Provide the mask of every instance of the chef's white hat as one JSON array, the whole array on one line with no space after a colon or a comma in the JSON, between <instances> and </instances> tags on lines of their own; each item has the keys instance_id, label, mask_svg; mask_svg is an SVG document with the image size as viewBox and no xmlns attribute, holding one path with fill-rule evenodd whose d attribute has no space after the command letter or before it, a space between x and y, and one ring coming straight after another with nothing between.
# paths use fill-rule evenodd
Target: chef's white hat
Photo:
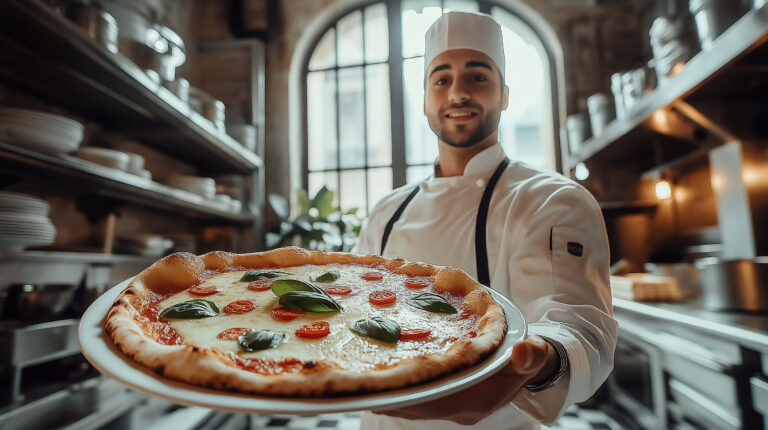
<instances>
[{"instance_id":1,"label":"chef's white hat","mask_svg":"<svg viewBox=\"0 0 768 430\"><path fill-rule=\"evenodd\" d=\"M502 76L504 76L505 62L502 34L500 25L488 15L474 13L450 12L442 15L428 30L425 37L425 72L434 58L446 51L461 49L470 49L481 52L489 57L494 61Z\"/></svg>"}]
</instances>

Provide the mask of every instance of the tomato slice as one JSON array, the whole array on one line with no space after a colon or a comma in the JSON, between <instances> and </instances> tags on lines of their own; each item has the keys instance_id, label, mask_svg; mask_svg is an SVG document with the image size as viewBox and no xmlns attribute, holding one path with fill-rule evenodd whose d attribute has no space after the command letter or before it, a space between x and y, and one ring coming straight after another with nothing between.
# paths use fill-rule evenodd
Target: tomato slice
<instances>
[{"instance_id":1,"label":"tomato slice","mask_svg":"<svg viewBox=\"0 0 768 430\"><path fill-rule=\"evenodd\" d=\"M254 291L265 291L270 289L272 284L273 280L257 280L248 284L247 288Z\"/></svg>"},{"instance_id":2,"label":"tomato slice","mask_svg":"<svg viewBox=\"0 0 768 430\"><path fill-rule=\"evenodd\" d=\"M221 290L215 286L209 286L197 285L189 289L189 294L197 296L207 296L212 295L217 293Z\"/></svg>"},{"instance_id":3,"label":"tomato slice","mask_svg":"<svg viewBox=\"0 0 768 430\"><path fill-rule=\"evenodd\" d=\"M431 333L431 329L401 329L400 336L400 341L406 341L419 340L428 337Z\"/></svg>"},{"instance_id":4,"label":"tomato slice","mask_svg":"<svg viewBox=\"0 0 768 430\"><path fill-rule=\"evenodd\" d=\"M386 290L381 290L373 292L369 295L369 302L374 305L383 306L393 304L396 300L396 296L394 292Z\"/></svg>"},{"instance_id":5,"label":"tomato slice","mask_svg":"<svg viewBox=\"0 0 768 430\"><path fill-rule=\"evenodd\" d=\"M237 340L239 336L240 336L250 330L246 328L230 328L225 330L224 330L217 335L217 339L221 340L230 341Z\"/></svg>"},{"instance_id":6,"label":"tomato slice","mask_svg":"<svg viewBox=\"0 0 768 430\"><path fill-rule=\"evenodd\" d=\"M296 336L304 338L312 339L316 339L321 338L327 336L330 332L329 323L324 321L317 321L304 325L295 331Z\"/></svg>"},{"instance_id":7,"label":"tomato slice","mask_svg":"<svg viewBox=\"0 0 768 430\"><path fill-rule=\"evenodd\" d=\"M241 314L252 311L256 308L255 304L248 300L237 300L239 301L234 301L226 305L223 310L227 314Z\"/></svg>"},{"instance_id":8,"label":"tomato slice","mask_svg":"<svg viewBox=\"0 0 768 430\"><path fill-rule=\"evenodd\" d=\"M377 281L383 279L383 274L380 272L366 272L361 276L363 280L372 281Z\"/></svg>"},{"instance_id":9,"label":"tomato slice","mask_svg":"<svg viewBox=\"0 0 768 430\"><path fill-rule=\"evenodd\" d=\"M329 294L334 295L346 295L350 293L351 293L352 289L348 287L340 286L332 286L330 287L325 287L325 291Z\"/></svg>"},{"instance_id":10,"label":"tomato slice","mask_svg":"<svg viewBox=\"0 0 768 430\"><path fill-rule=\"evenodd\" d=\"M290 321L305 313L304 311L299 309L286 308L282 307L277 307L272 310L271 313L273 319L281 321Z\"/></svg>"},{"instance_id":11,"label":"tomato slice","mask_svg":"<svg viewBox=\"0 0 768 430\"><path fill-rule=\"evenodd\" d=\"M414 289L418 289L425 288L430 285L429 281L422 279L409 279L405 281L405 285L407 288Z\"/></svg>"}]
</instances>

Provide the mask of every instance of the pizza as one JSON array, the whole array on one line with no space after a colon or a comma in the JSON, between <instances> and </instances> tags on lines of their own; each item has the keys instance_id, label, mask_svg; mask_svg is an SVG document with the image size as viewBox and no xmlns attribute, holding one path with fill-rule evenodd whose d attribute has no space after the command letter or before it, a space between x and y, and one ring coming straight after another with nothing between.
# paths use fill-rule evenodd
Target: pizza
<instances>
[{"instance_id":1,"label":"pizza","mask_svg":"<svg viewBox=\"0 0 768 430\"><path fill-rule=\"evenodd\" d=\"M132 359L166 377L209 388L266 395L302 397L320 397L368 393L404 387L429 381L478 363L501 344L507 328L503 309L484 288L461 269L351 253L308 251L294 246L260 253L236 254L218 251L199 256L187 253L177 253L164 257L136 276L110 307L104 328L118 349Z\"/></svg>"}]
</instances>

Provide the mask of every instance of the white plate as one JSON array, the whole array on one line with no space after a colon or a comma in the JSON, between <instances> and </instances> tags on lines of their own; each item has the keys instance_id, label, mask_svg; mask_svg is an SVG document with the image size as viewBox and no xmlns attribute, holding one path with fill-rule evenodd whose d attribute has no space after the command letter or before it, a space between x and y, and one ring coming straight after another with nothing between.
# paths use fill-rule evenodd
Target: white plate
<instances>
[{"instance_id":1,"label":"white plate","mask_svg":"<svg viewBox=\"0 0 768 430\"><path fill-rule=\"evenodd\" d=\"M79 345L85 357L101 372L136 390L180 404L204 407L234 412L274 414L297 414L302 415L364 410L383 410L415 404L445 396L473 385L491 376L502 368L511 357L513 344L525 337L526 327L522 314L511 302L495 291L489 290L494 298L502 305L506 314L509 329L500 347L489 357L475 366L428 383L402 389L362 395L330 398L286 398L225 392L196 386L166 378L133 361L118 350L103 330L103 321L114 300L128 286L130 278L104 293L87 309L81 319L78 332Z\"/></svg>"}]
</instances>

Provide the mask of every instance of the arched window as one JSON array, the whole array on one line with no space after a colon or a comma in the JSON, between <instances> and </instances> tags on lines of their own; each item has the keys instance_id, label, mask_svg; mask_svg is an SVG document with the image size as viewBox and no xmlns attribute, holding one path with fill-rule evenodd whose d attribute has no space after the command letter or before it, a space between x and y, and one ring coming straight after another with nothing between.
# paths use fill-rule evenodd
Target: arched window
<instances>
[{"instance_id":1,"label":"arched window","mask_svg":"<svg viewBox=\"0 0 768 430\"><path fill-rule=\"evenodd\" d=\"M429 127L423 111L424 35L431 24L443 13L450 11L482 12L493 16L502 26L506 59L505 80L510 89L510 104L500 121L499 139L505 151L511 158L545 169L560 169L558 129L561 121L558 105L560 90L551 51L528 21L498 1L468 0L402 0L371 2L358 1L354 9L345 11L315 36L301 70L304 83L302 184L312 195L323 186L335 191L336 203L346 210L357 206L360 215L366 215L380 198L399 186L420 181L432 173L432 165L438 154L437 138Z\"/></svg>"}]
</instances>

